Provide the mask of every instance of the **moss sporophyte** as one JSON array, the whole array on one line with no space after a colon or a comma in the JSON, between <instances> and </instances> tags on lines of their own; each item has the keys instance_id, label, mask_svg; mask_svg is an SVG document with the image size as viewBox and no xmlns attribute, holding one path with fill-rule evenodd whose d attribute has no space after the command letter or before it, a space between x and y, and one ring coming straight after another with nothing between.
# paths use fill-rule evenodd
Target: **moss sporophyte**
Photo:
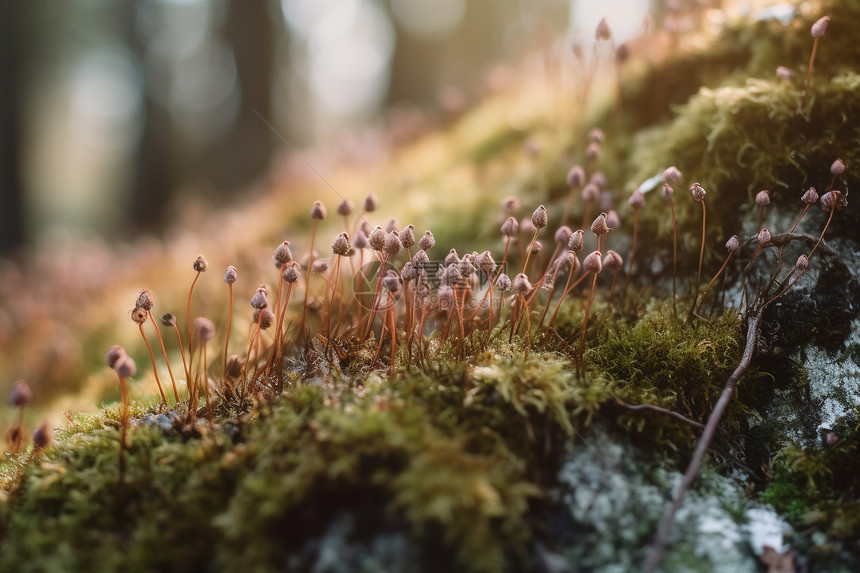
<instances>
[{"instance_id":1,"label":"moss sporophyte","mask_svg":"<svg viewBox=\"0 0 860 573\"><path fill-rule=\"evenodd\" d=\"M637 566L655 572L671 549L673 523L687 492L701 476L706 453L742 470L758 410L773 381L753 363L769 313L841 260L825 238L840 232L839 211L847 208L849 154L833 149L823 165L803 164L806 173L826 173L823 180L791 180L804 205L798 217L795 193L780 193L784 180L750 181L759 191L723 217L731 190L718 183L726 164L697 173L688 156L667 153L648 163L650 185L629 185L626 206L615 201L631 168L621 154L630 144L606 123L607 133L579 129L563 149L567 163L549 173L547 188L523 186L522 197L508 196L498 208L461 209L464 223L428 212L430 231L376 216L389 193L340 199L334 224L320 200L301 216L311 233L269 236L264 258L237 254L223 276L228 292L210 287L205 256L195 258L188 297L158 299L186 302L184 334L171 313L161 319L177 336L163 338L151 314L158 288L139 290L131 316L145 344L140 348L112 346L106 355L120 403L97 414L72 416L68 430L41 426L29 458L24 451L23 409L32 397L24 383L16 384L10 400L19 421L6 436L12 456L0 475L0 569L48 551L38 528L56 528L69 569L81 571L90 550L110 569L128 556L141 571L191 567L202 570L309 570L335 555L358 570L397 568L395 553L422 570L488 571L547 570L588 526L562 514L559 489L559 470L575 453L592 436L610 436L647 450L659 467L687 468L661 495L673 498L661 522L649 521L627 532ZM818 488L834 487L822 466L825 455L846 461L856 430L841 427L830 431L826 453L786 452L793 466L779 465L772 501L784 508L803 486L793 468L802 468ZM729 102L702 91L683 111L693 115L697 105L716 115L767 99L777 87L750 86ZM805 89L795 88L790 102L814 113L829 88L818 82L811 90L811 61ZM450 240L471 223L480 244ZM157 370L166 365L175 397L170 404ZM159 358L153 353L145 330L154 327L163 350ZM153 371L137 372L131 354L144 361L144 345ZM675 202L675 188L692 177L700 180ZM618 86L619 121L628 121L630 111ZM596 44L613 39L605 20L596 32ZM108 548L98 537L109 529L117 542ZM106 503L121 516L114 524L103 510ZM185 380L170 367L180 354ZM185 540L159 552L164 539ZM690 304L686 318L677 314L677 305ZM422 221L404 207L403 220ZM703 271L712 275L700 297ZM317 244L330 244L330 253L316 253ZM234 309L234 294L250 302Z\"/></svg>"}]
</instances>

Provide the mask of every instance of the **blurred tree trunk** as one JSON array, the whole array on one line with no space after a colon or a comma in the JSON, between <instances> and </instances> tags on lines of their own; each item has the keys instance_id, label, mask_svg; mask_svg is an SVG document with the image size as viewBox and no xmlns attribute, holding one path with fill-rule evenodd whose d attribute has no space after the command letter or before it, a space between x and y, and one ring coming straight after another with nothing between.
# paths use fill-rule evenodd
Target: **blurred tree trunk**
<instances>
[{"instance_id":1,"label":"blurred tree trunk","mask_svg":"<svg viewBox=\"0 0 860 573\"><path fill-rule=\"evenodd\" d=\"M132 214L137 230L153 232L164 229L167 212L179 187L203 183L203 187L218 196L208 195L209 200L234 196L247 184L267 170L273 142L269 128L253 111L269 119L272 81L273 31L267 2L263 0L231 0L222 29L213 31L228 43L235 58L240 99L240 108L233 124L226 132L200 145L199 149L177 150L179 137L168 110L147 97L145 110L146 122L138 159L138 172L133 193ZM144 46L136 46L142 54Z\"/></svg>"},{"instance_id":2,"label":"blurred tree trunk","mask_svg":"<svg viewBox=\"0 0 860 573\"><path fill-rule=\"evenodd\" d=\"M268 126L255 114L254 110L271 122L271 98L273 71L274 32L269 9L271 3L264 0L232 0L229 5L223 33L233 52L236 62L241 99L241 105L235 123L229 132L215 143L204 167L212 176L217 189L222 196L234 196L241 191L240 187L249 183L267 170L273 146L273 138Z\"/></svg>"},{"instance_id":3,"label":"blurred tree trunk","mask_svg":"<svg viewBox=\"0 0 860 573\"><path fill-rule=\"evenodd\" d=\"M132 194L128 216L136 232L154 232L163 230L166 212L169 201L178 183L177 177L173 166L176 162L171 162L173 146L173 133L168 111L157 104L145 89L143 114L144 125L136 159L137 164L131 185ZM141 37L133 33L134 20L132 15L130 26L126 31L130 46L143 60L146 52L146 46Z\"/></svg>"},{"instance_id":4,"label":"blurred tree trunk","mask_svg":"<svg viewBox=\"0 0 860 573\"><path fill-rule=\"evenodd\" d=\"M21 244L24 238L23 209L20 162L20 141L21 127L20 122L23 114L21 97L24 51L27 38L26 21L27 3L1 2L0 7L0 135L0 199L0 253L4 253Z\"/></svg>"}]
</instances>

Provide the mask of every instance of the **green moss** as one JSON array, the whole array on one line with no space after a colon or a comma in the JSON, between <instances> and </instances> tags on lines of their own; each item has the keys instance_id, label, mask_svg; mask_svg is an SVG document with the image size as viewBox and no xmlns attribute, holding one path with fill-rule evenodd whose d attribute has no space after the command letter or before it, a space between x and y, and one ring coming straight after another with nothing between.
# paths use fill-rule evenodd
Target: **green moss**
<instances>
[{"instance_id":1,"label":"green moss","mask_svg":"<svg viewBox=\"0 0 860 573\"><path fill-rule=\"evenodd\" d=\"M338 516L349 513L359 526L358 541L386 531L406 531L413 545L427 551L428 565L476 571L501 571L526 559L531 500L540 496L539 484L551 482L555 466L547 464L608 396L605 389L583 386L562 357L534 354L526 361L515 355L487 353L466 364L436 362L427 370L407 372L385 380L376 375L330 381L325 386L299 385L243 422L222 420L217 429L219 447L214 446L204 423L195 432L181 422L160 429L147 409L136 405L125 485L118 483L119 425L115 406L98 415L76 415L73 426L58 435L58 446L41 454L23 470L23 484L1 504L6 526L0 538L0 569L27 562L40 571L64 562L66 570L86 570L94 558L101 570L113 570L129 563L134 570L226 569L301 570L319 556L308 550ZM443 547L432 547L441 538Z\"/></svg>"},{"instance_id":2,"label":"green moss","mask_svg":"<svg viewBox=\"0 0 860 573\"><path fill-rule=\"evenodd\" d=\"M472 147L467 150L470 162L479 165L488 161L497 159L500 154L504 152L510 152L512 149L519 153L523 152L522 146L524 141L528 135L527 131L514 129L509 126L505 126L498 132L487 138L477 142Z\"/></svg>"},{"instance_id":3,"label":"green moss","mask_svg":"<svg viewBox=\"0 0 860 573\"><path fill-rule=\"evenodd\" d=\"M860 151L844 142L856 140L860 134L860 76L852 71L843 71L830 78L820 78L807 106L801 110L803 91L774 80L748 79L743 86L702 90L683 107L674 121L648 132L637 144L631 160L638 168L630 183L635 185L672 164L677 165L689 180L698 180L707 190L709 245L742 230L741 220L752 210L754 193L763 188L771 190L774 203L787 206L796 205L799 215L801 205L799 198L806 187L826 188L830 181L829 166L839 156L848 164L860 163ZM675 202L682 234L695 236L701 220L701 208L683 195ZM671 240L671 222L662 209L642 209L642 224L655 229L661 238ZM852 186L856 176L848 174L847 185Z\"/></svg>"},{"instance_id":4,"label":"green moss","mask_svg":"<svg viewBox=\"0 0 860 573\"><path fill-rule=\"evenodd\" d=\"M529 497L537 494L534 487L522 481L522 464L513 459L471 453L466 449L467 436L456 439L428 419L426 413L401 401L384 402L379 394L377 401L368 396L360 403L346 404L343 409L311 409L281 412L269 423L258 428L266 434L254 442L267 445L264 450L253 448L248 454L257 458L252 471L242 480L227 511L215 520L224 531L229 551L221 552L224 565L229 569L239 566L276 570L285 548L299 549L302 541L321 533L330 519L339 512L353 512L373 531L385 531L406 520L416 541L427 535L441 535L449 552L467 569L482 571L500 571L513 543L521 549L527 531L523 519Z\"/></svg>"},{"instance_id":5,"label":"green moss","mask_svg":"<svg viewBox=\"0 0 860 573\"><path fill-rule=\"evenodd\" d=\"M640 319L633 323L618 321L597 321L584 358L591 368L612 380L615 395L628 404L649 404L669 409L701 423L706 421L724 387L726 379L739 363L743 337L738 314L729 312L708 323L698 320L689 325L674 318L669 304L653 302ZM697 435L690 426L654 412L621 413L618 420L624 427L646 436L649 442L684 451L691 447ZM742 429L753 412L749 405L755 398L758 385L768 378L752 370L741 381L737 399L732 402L722 422L724 428L731 433Z\"/></svg>"},{"instance_id":6,"label":"green moss","mask_svg":"<svg viewBox=\"0 0 860 573\"><path fill-rule=\"evenodd\" d=\"M87 570L95 556L101 570L184 570L306 570L332 558L332 545L342 548L338 555L362 571L357 555L397 555L428 570L498 571L532 569L533 547L546 522L546 509L559 501L544 497L555 486L572 444L593 440L592 420L633 438L647 450L663 449L662 459L684 460L697 435L688 426L661 413L624 411L614 402L613 395L630 404L655 404L703 422L739 356L743 334L735 313L689 325L675 319L667 302L653 303L635 321L598 303L588 337L585 377L576 377L568 344L525 354L519 340L510 345L501 329L485 349L474 339L467 360L459 360L457 344L430 342L434 357L419 367L401 356L391 377L370 371L366 360L347 361L345 369L311 383L292 385L284 394L240 419L218 419L216 448L204 422L195 431L181 420L159 426L150 405L136 403L125 487L118 486L118 408L114 405L100 414L75 416L72 426L58 434L58 445L27 465L26 455L4 465L6 499L1 504L0 569L26 562L35 572L64 564L66 570ZM746 432L763 376L746 375L723 425L728 436ZM788 507L796 518L809 520L809 510L826 511L840 526L827 533L848 535L857 525L836 506L803 501L803 507ZM560 338L578 339L579 300L562 306ZM781 495L776 485L770 500L783 509L809 486L787 480ZM694 553L695 538L669 558L687 564L686 549ZM375 348L373 340L346 348L358 357ZM818 487L834 476L813 472ZM26 466L19 491L15 474ZM652 522L660 511L648 512Z\"/></svg>"},{"instance_id":7,"label":"green moss","mask_svg":"<svg viewBox=\"0 0 860 573\"><path fill-rule=\"evenodd\" d=\"M95 567L105 571L128 568L132 570L178 570L184 562L190 567L204 569L209 557L206 549L212 538L207 516L223 503L224 475L217 468L218 457L198 440L185 445L180 441L165 439L161 431L154 428L139 428L132 433L126 484L122 487L118 482L119 433L112 429L100 429L77 433L67 439L58 447L38 456L25 470L23 485L15 497L2 543L1 570L86 570Z\"/></svg>"},{"instance_id":8,"label":"green moss","mask_svg":"<svg viewBox=\"0 0 860 573\"><path fill-rule=\"evenodd\" d=\"M793 445L784 448L774 459L772 478L760 498L785 514L800 533L795 544L813 554L813 562L823 571L829 567L838 568L847 561L855 567L860 564L857 532L860 528L860 466L857 453L860 446L860 437L855 418L840 421L835 430L838 439L833 446L803 448Z\"/></svg>"}]
</instances>

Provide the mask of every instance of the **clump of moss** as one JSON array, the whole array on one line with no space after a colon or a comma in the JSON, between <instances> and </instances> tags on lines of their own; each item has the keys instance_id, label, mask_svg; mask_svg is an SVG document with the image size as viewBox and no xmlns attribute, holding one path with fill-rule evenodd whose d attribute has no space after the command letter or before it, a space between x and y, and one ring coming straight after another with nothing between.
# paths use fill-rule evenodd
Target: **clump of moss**
<instances>
[{"instance_id":1,"label":"clump of moss","mask_svg":"<svg viewBox=\"0 0 860 573\"><path fill-rule=\"evenodd\" d=\"M860 8L856 3L829 0L809 3L793 9L791 21L785 23L773 13L773 17L765 17L765 11L751 12L725 24L716 36L707 42L700 42L688 49L665 54L662 62L633 75L624 85L622 110L635 110L637 113L625 113L624 126L631 131L646 128L669 118L672 107L683 103L703 86L740 85L749 77L774 78L778 66L784 66L795 72L797 88L801 88L812 44L809 32L811 26L819 17L826 15L839 24L820 46L821 64L816 64L816 73L829 75L860 56L860 50L849 31L852 23L860 20Z\"/></svg>"},{"instance_id":2,"label":"clump of moss","mask_svg":"<svg viewBox=\"0 0 860 573\"><path fill-rule=\"evenodd\" d=\"M299 385L242 421L226 419L217 424L215 440L207 439L205 423L190 433L167 412L160 421L148 406L135 405L124 487L117 482L119 409L111 408L103 414L77 417L75 426L61 433L58 446L23 468L21 489L2 503L5 528L0 539L0 568L30 562L38 570L63 563L67 570L85 570L94 560L102 571L130 566L142 569L207 569L304 570L321 557L317 549L333 524L346 515L355 528L351 542L372 544L376 535L403 533L411 551L418 551L428 570L454 567L472 571L501 571L528 560L531 502L542 494L539 485L551 480L558 454L573 437L575 425L584 426L607 395L606 389L578 381L559 356L534 354L527 362L501 352L485 354L468 365L438 361L427 370L406 372L385 380L376 375L331 379L322 385Z\"/></svg>"},{"instance_id":3,"label":"clump of moss","mask_svg":"<svg viewBox=\"0 0 860 573\"><path fill-rule=\"evenodd\" d=\"M846 562L856 568L860 563L860 543L857 536L860 525L860 461L858 457L860 438L855 415L841 419L835 428L822 435L822 443L818 446L803 448L793 444L785 448L773 459L773 476L761 496L762 501L771 504L779 511L783 512L800 533L794 543L810 552L814 565L821 570L831 567L844 567Z\"/></svg>"},{"instance_id":4,"label":"clump of moss","mask_svg":"<svg viewBox=\"0 0 860 573\"><path fill-rule=\"evenodd\" d=\"M614 393L622 402L633 405L648 404L668 409L699 423L705 423L718 398L729 375L737 365L742 349L742 336L740 318L736 313L727 312L710 323L700 321L690 324L680 322L672 316L671 305L665 302L653 302L642 317L635 322L603 321L585 356L594 369L613 381ZM691 426L656 412L632 412L621 415L618 420L623 426L644 436L650 443L686 452L698 435ZM743 429L753 412L750 406L764 377L759 373L751 372L744 377L738 392L738 399L733 401L724 419L723 426L729 434Z\"/></svg>"},{"instance_id":5,"label":"clump of moss","mask_svg":"<svg viewBox=\"0 0 860 573\"><path fill-rule=\"evenodd\" d=\"M631 180L634 186L658 172L668 164L675 164L689 177L702 183L708 191L714 216L707 232L714 242L740 230L745 206L752 206L754 193L763 188L770 188L775 202L786 205L800 204L798 200L803 189L812 186L826 189L831 178L829 167L836 157L841 157L849 164L860 165L860 151L844 142L856 140L860 134L860 75L852 71L843 71L818 86L808 110L801 110L802 91L791 88L775 80L750 79L741 87L703 89L682 108L675 120L648 133L637 144L631 161L639 168ZM643 224L652 225L664 240L671 235L671 227L659 209L643 209ZM678 201L678 217L682 228L692 233L695 220L693 201ZM856 175L846 172L848 185L855 183Z\"/></svg>"},{"instance_id":6,"label":"clump of moss","mask_svg":"<svg viewBox=\"0 0 860 573\"><path fill-rule=\"evenodd\" d=\"M111 427L78 432L62 441L58 447L33 460L24 471L20 490L14 493L7 506L6 529L1 542L0 569L13 570L114 570L128 568L148 570L188 567L206 569L211 558L212 529L210 515L225 503L229 480L227 474L219 468L219 456L202 442L165 439L161 430L151 427L139 427L131 434L125 488L118 484L119 433Z\"/></svg>"}]
</instances>

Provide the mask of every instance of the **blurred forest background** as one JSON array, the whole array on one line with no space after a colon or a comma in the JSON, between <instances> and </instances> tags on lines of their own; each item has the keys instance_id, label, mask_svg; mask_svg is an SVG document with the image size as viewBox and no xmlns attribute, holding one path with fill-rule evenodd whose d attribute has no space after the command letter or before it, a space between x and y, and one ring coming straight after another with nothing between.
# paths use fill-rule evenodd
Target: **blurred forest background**
<instances>
[{"instance_id":1,"label":"blurred forest background","mask_svg":"<svg viewBox=\"0 0 860 573\"><path fill-rule=\"evenodd\" d=\"M518 81L512 64L539 48L551 47L573 59L573 45L590 46L598 19L607 16L617 42L641 33L652 15L668 8L664 0L277 0L31 0L0 5L0 255L23 245L45 245L68 237L122 239L163 230L184 202L201 198L217 207L227 207L270 172L280 150L303 149L350 138L355 154L372 157L377 150L362 139L362 132L395 121L406 130L428 119L451 117L486 93Z\"/></svg>"}]
</instances>

